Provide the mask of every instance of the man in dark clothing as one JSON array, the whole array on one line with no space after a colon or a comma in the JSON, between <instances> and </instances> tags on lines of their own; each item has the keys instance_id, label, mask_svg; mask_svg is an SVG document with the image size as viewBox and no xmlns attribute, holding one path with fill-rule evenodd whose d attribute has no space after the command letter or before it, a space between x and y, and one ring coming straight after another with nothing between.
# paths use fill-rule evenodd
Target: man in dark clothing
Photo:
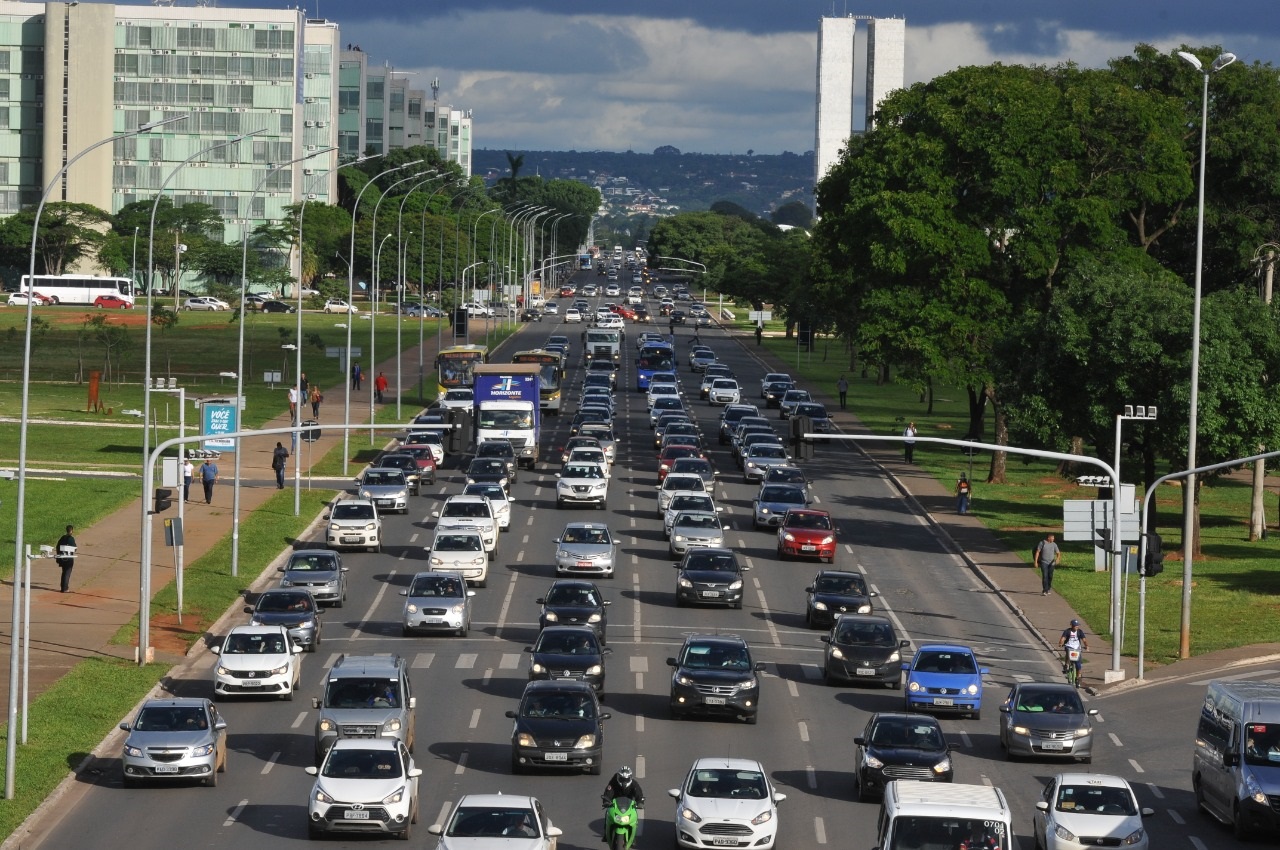
<instances>
[{"instance_id":1,"label":"man in dark clothing","mask_svg":"<svg viewBox=\"0 0 1280 850\"><path fill-rule=\"evenodd\" d=\"M643 808L645 800L643 792L638 782L633 779L632 769L628 766L623 766L609 781L602 795L602 802L605 807L609 806L616 797L628 797L635 801L638 807Z\"/></svg>"},{"instance_id":2,"label":"man in dark clothing","mask_svg":"<svg viewBox=\"0 0 1280 850\"><path fill-rule=\"evenodd\" d=\"M278 489L284 489L284 475L289 455L288 450L283 447L281 442L277 442L277 445L273 452L272 468L275 472Z\"/></svg>"},{"instance_id":3,"label":"man in dark clothing","mask_svg":"<svg viewBox=\"0 0 1280 850\"><path fill-rule=\"evenodd\" d=\"M218 477L218 468L213 462L212 458L206 458L200 469L200 475L205 497L206 504L211 504L213 493L213 489Z\"/></svg>"},{"instance_id":4,"label":"man in dark clothing","mask_svg":"<svg viewBox=\"0 0 1280 850\"><path fill-rule=\"evenodd\" d=\"M351 390L360 391L363 374L359 363L357 362L351 367Z\"/></svg>"},{"instance_id":5,"label":"man in dark clothing","mask_svg":"<svg viewBox=\"0 0 1280 850\"><path fill-rule=\"evenodd\" d=\"M1055 567L1061 562L1061 551L1055 541L1055 535L1050 533L1040 542L1035 551L1035 559L1042 572L1042 595L1047 595L1051 592Z\"/></svg>"},{"instance_id":6,"label":"man in dark clothing","mask_svg":"<svg viewBox=\"0 0 1280 850\"><path fill-rule=\"evenodd\" d=\"M58 539L56 547L56 562L61 569L61 575L60 592L65 593L69 592L69 585L74 564L77 547L76 539L73 535L74 525L67 525L65 534Z\"/></svg>"}]
</instances>

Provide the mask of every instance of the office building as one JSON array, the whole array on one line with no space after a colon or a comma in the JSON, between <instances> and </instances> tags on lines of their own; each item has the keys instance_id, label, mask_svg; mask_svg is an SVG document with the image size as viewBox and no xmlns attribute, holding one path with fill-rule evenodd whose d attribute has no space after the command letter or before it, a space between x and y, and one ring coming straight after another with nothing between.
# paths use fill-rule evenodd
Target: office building
<instances>
[{"instance_id":1,"label":"office building","mask_svg":"<svg viewBox=\"0 0 1280 850\"><path fill-rule=\"evenodd\" d=\"M901 18L881 18L868 21L866 71L865 130L874 129L874 112L890 93L904 87L905 73L905 20Z\"/></svg>"}]
</instances>

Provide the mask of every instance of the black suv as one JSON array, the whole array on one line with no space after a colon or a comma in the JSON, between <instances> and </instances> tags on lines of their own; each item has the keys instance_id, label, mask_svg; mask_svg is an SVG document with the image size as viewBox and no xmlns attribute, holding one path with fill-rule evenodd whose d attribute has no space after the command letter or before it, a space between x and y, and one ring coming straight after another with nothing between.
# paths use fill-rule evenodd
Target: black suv
<instances>
[{"instance_id":1,"label":"black suv","mask_svg":"<svg viewBox=\"0 0 1280 850\"><path fill-rule=\"evenodd\" d=\"M602 711L594 690L588 683L577 681L552 680L528 682L517 710L506 712L506 717L514 719L511 742L511 771L518 775L531 767L583 770L595 776L601 773L604 731L603 721L610 718L610 714Z\"/></svg>"},{"instance_id":2,"label":"black suv","mask_svg":"<svg viewBox=\"0 0 1280 850\"><path fill-rule=\"evenodd\" d=\"M612 649L602 648L594 628L587 626L548 626L540 632L534 644L524 649L530 656L529 680L564 679L585 681L599 694L603 694L605 678L604 655L611 653Z\"/></svg>"},{"instance_id":3,"label":"black suv","mask_svg":"<svg viewBox=\"0 0 1280 850\"><path fill-rule=\"evenodd\" d=\"M743 599L743 573L751 568L740 565L734 552L724 548L696 548L687 552L682 561L673 565L678 571L675 594L677 607L693 604L707 604L726 605L741 609Z\"/></svg>"},{"instance_id":4,"label":"black suv","mask_svg":"<svg viewBox=\"0 0 1280 850\"><path fill-rule=\"evenodd\" d=\"M673 669L670 694L670 713L674 720L690 714L726 715L753 724L757 723L760 680L756 674L764 669L763 663L753 662L749 648L742 638L730 635L692 635L687 637L677 656L666 660Z\"/></svg>"}]
</instances>

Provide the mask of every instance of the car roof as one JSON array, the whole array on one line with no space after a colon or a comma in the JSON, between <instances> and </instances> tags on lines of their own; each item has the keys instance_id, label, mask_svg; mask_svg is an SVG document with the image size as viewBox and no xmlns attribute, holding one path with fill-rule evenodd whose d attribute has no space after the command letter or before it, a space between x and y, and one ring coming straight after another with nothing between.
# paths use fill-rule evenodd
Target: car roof
<instances>
[{"instance_id":1,"label":"car roof","mask_svg":"<svg viewBox=\"0 0 1280 850\"><path fill-rule=\"evenodd\" d=\"M932 644L923 644L918 647L917 652L933 651L937 651L976 655L972 649L966 646L950 644L930 643Z\"/></svg>"},{"instance_id":2,"label":"car roof","mask_svg":"<svg viewBox=\"0 0 1280 850\"><path fill-rule=\"evenodd\" d=\"M824 516L830 518L829 512L824 510L807 508L805 509L792 509L787 511L788 515L804 515L813 516L811 515ZM794 485L778 484L771 484L767 486L791 486L799 492L803 489Z\"/></svg>"},{"instance_id":3,"label":"car roof","mask_svg":"<svg viewBox=\"0 0 1280 850\"><path fill-rule=\"evenodd\" d=\"M144 702L142 706L144 708L161 706L184 707L205 707L210 701L204 698L160 698L156 699L149 699Z\"/></svg>"},{"instance_id":4,"label":"car roof","mask_svg":"<svg viewBox=\"0 0 1280 850\"><path fill-rule=\"evenodd\" d=\"M721 756L697 758L693 764L692 770L704 769L753 770L764 774L764 769L760 762L754 760L738 758L732 758Z\"/></svg>"},{"instance_id":5,"label":"car roof","mask_svg":"<svg viewBox=\"0 0 1280 850\"><path fill-rule=\"evenodd\" d=\"M471 794L462 796L454 810L464 807L497 808L509 808L517 806L521 806L532 809L536 803L536 799L530 796L509 794Z\"/></svg>"},{"instance_id":6,"label":"car roof","mask_svg":"<svg viewBox=\"0 0 1280 850\"><path fill-rule=\"evenodd\" d=\"M692 634L685 637L685 644L696 642L702 644L716 644L738 646L747 646L745 639L740 636L731 634Z\"/></svg>"},{"instance_id":7,"label":"car roof","mask_svg":"<svg viewBox=\"0 0 1280 850\"><path fill-rule=\"evenodd\" d=\"M1132 786L1124 778L1112 775L1076 772L1058 774L1056 778L1060 784L1100 785L1107 787L1125 788L1131 790Z\"/></svg>"},{"instance_id":8,"label":"car roof","mask_svg":"<svg viewBox=\"0 0 1280 850\"><path fill-rule=\"evenodd\" d=\"M594 687L588 682L583 680L559 679L529 680L525 686L523 694L550 692L575 692L595 695Z\"/></svg>"},{"instance_id":9,"label":"car roof","mask_svg":"<svg viewBox=\"0 0 1280 850\"><path fill-rule=\"evenodd\" d=\"M1063 694L1076 693L1077 689L1074 685L1063 682L1019 682L1014 684L1014 687L1020 691L1026 691L1044 693L1054 693Z\"/></svg>"},{"instance_id":10,"label":"car roof","mask_svg":"<svg viewBox=\"0 0 1280 850\"><path fill-rule=\"evenodd\" d=\"M608 527L605 523L580 521L566 523L565 529L573 528L590 529L602 529L607 531Z\"/></svg>"},{"instance_id":11,"label":"car roof","mask_svg":"<svg viewBox=\"0 0 1280 850\"><path fill-rule=\"evenodd\" d=\"M487 498L480 495L457 494L447 497L446 503L452 502L465 503L477 503L486 502Z\"/></svg>"},{"instance_id":12,"label":"car roof","mask_svg":"<svg viewBox=\"0 0 1280 850\"><path fill-rule=\"evenodd\" d=\"M358 738L339 738L334 741L331 749L338 750L367 750L394 751L398 750L399 739L392 737L368 738L360 737Z\"/></svg>"}]
</instances>

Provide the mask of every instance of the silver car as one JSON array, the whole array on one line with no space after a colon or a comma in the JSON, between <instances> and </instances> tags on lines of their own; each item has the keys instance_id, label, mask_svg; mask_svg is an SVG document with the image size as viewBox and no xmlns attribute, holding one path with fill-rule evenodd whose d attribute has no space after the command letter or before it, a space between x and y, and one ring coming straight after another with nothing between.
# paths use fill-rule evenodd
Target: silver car
<instances>
[{"instance_id":1,"label":"silver car","mask_svg":"<svg viewBox=\"0 0 1280 850\"><path fill-rule=\"evenodd\" d=\"M121 723L120 728L128 733L123 746L122 765L124 786L131 787L141 780L198 780L207 786L216 786L218 773L225 772L227 756L226 723L216 707L209 699L158 699L146 701L132 722Z\"/></svg>"},{"instance_id":2,"label":"silver car","mask_svg":"<svg viewBox=\"0 0 1280 850\"><path fill-rule=\"evenodd\" d=\"M556 575L585 574L613 577L615 548L621 542L616 540L605 525L600 523L576 522L568 524L557 539L556 562Z\"/></svg>"},{"instance_id":3,"label":"silver car","mask_svg":"<svg viewBox=\"0 0 1280 850\"><path fill-rule=\"evenodd\" d=\"M342 608L346 598L346 573L349 569L342 566L340 554L326 549L305 549L294 552L286 564L277 568L282 575L278 586L284 588L301 588L309 591L317 603L325 603Z\"/></svg>"},{"instance_id":4,"label":"silver car","mask_svg":"<svg viewBox=\"0 0 1280 850\"><path fill-rule=\"evenodd\" d=\"M658 489L658 499L657 512L659 516L665 513L675 493L682 492L705 493L707 488L701 476L693 474L668 474Z\"/></svg>"},{"instance_id":5,"label":"silver car","mask_svg":"<svg viewBox=\"0 0 1280 850\"><path fill-rule=\"evenodd\" d=\"M536 798L515 794L472 794L461 798L445 824L433 824L427 829L430 834L441 836L436 850L552 850L562 831L551 823L541 803Z\"/></svg>"},{"instance_id":6,"label":"silver car","mask_svg":"<svg viewBox=\"0 0 1280 850\"><path fill-rule=\"evenodd\" d=\"M724 531L728 529L716 513L704 511L681 511L675 517L670 529L669 550L674 557L683 556L690 548L720 548L724 546Z\"/></svg>"},{"instance_id":7,"label":"silver car","mask_svg":"<svg viewBox=\"0 0 1280 850\"><path fill-rule=\"evenodd\" d=\"M763 476L765 470L772 466L781 466L791 464L791 460L783 446L770 443L759 443L750 447L743 458L743 480L749 483L759 481Z\"/></svg>"},{"instance_id":8,"label":"silver car","mask_svg":"<svg viewBox=\"0 0 1280 850\"><path fill-rule=\"evenodd\" d=\"M402 631L406 637L417 631L450 631L461 637L467 636L471 623L471 598L475 596L475 591L468 589L464 580L458 574L429 571L415 574L408 589L399 592L406 598L403 614Z\"/></svg>"},{"instance_id":9,"label":"silver car","mask_svg":"<svg viewBox=\"0 0 1280 850\"><path fill-rule=\"evenodd\" d=\"M403 514L408 511L409 484L402 470L394 468L376 468L368 468L361 478L357 479L358 497L373 500L381 512L397 511Z\"/></svg>"},{"instance_id":10,"label":"silver car","mask_svg":"<svg viewBox=\"0 0 1280 850\"><path fill-rule=\"evenodd\" d=\"M681 513L687 511L706 513L720 513L723 509L715 505L714 500L709 493L680 491L675 493L663 514L663 532L665 537L670 537L676 517Z\"/></svg>"}]
</instances>

